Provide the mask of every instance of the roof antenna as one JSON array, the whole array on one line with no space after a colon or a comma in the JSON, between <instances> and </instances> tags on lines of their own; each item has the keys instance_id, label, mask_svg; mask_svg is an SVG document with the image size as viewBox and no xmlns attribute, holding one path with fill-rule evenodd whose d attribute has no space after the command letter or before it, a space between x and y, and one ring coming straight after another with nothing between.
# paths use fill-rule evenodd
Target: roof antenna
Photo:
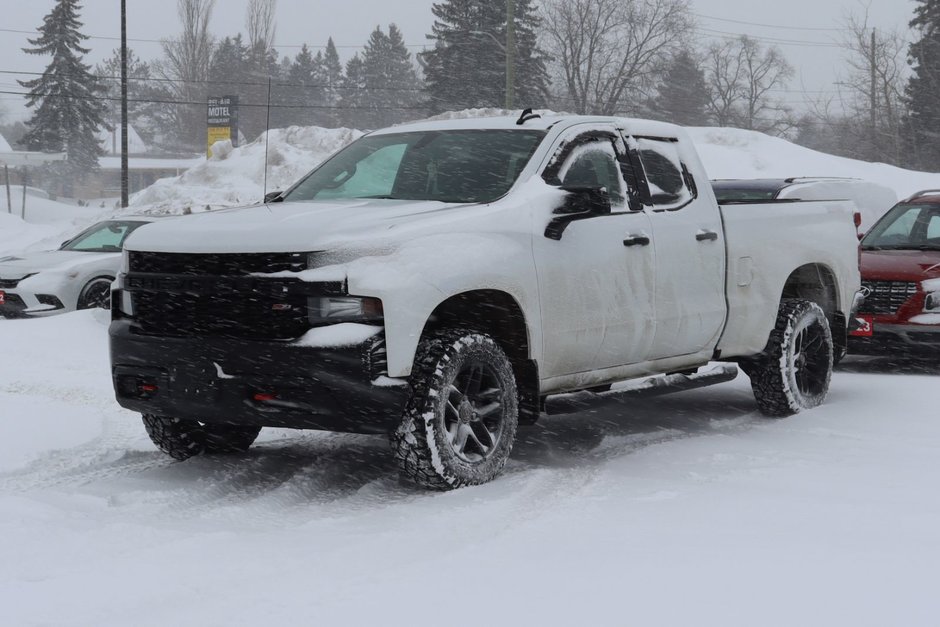
<instances>
[{"instance_id":1,"label":"roof antenna","mask_svg":"<svg viewBox=\"0 0 940 627\"><path fill-rule=\"evenodd\" d=\"M523 125L529 120L541 118L541 115L533 113L533 110L530 108L525 108L522 112L519 118L516 123L518 125Z\"/></svg>"}]
</instances>

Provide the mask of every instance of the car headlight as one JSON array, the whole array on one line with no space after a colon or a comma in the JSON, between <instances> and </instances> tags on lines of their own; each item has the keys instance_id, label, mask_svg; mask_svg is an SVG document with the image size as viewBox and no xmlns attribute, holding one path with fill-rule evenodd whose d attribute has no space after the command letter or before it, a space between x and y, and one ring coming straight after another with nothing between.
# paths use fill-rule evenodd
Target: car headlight
<instances>
[{"instance_id":1,"label":"car headlight","mask_svg":"<svg viewBox=\"0 0 940 627\"><path fill-rule=\"evenodd\" d=\"M930 312L936 312L940 311L940 292L933 292L926 295L924 310Z\"/></svg>"},{"instance_id":2,"label":"car headlight","mask_svg":"<svg viewBox=\"0 0 940 627\"><path fill-rule=\"evenodd\" d=\"M333 322L361 322L381 320L383 316L382 300L366 297L338 296L326 296L324 297L309 297L308 302L308 318L311 324L321 324Z\"/></svg>"},{"instance_id":3,"label":"car headlight","mask_svg":"<svg viewBox=\"0 0 940 627\"><path fill-rule=\"evenodd\" d=\"M121 264L119 272L122 274L125 274L129 272L129 253L125 248L122 252L122 257Z\"/></svg>"}]
</instances>

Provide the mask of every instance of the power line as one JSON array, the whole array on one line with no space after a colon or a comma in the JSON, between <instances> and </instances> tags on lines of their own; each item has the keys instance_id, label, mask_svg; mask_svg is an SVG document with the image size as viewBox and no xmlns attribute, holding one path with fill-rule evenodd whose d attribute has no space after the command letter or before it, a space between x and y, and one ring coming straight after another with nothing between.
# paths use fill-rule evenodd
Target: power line
<instances>
[{"instance_id":1,"label":"power line","mask_svg":"<svg viewBox=\"0 0 940 627\"><path fill-rule=\"evenodd\" d=\"M837 48L843 48L843 46L835 42L826 42L807 40L798 40L756 36L744 33L739 33L706 28L702 27L696 27L696 30L706 34L716 35L722 38L732 40L744 37L757 41L785 46L808 47Z\"/></svg>"},{"instance_id":2,"label":"power line","mask_svg":"<svg viewBox=\"0 0 940 627\"><path fill-rule=\"evenodd\" d=\"M260 82L225 80L203 80L159 78L155 77L141 78L129 77L129 81L144 82L154 82L178 84L205 84L209 85L216 84L221 85L256 86L267 87L268 81ZM398 91L409 92L424 91L420 88L374 87L358 87L317 83L290 83L272 82L273 87L287 87L320 88L341 90L368 91ZM44 76L46 73L8 70L0 70L0 75L35 76ZM91 75L98 80L120 80L121 77L97 75ZM58 72L57 76L70 76L70 74Z\"/></svg>"},{"instance_id":3,"label":"power line","mask_svg":"<svg viewBox=\"0 0 940 627\"><path fill-rule=\"evenodd\" d=\"M286 48L299 49L305 46L315 49L326 49L328 45L294 44L277 44L272 44L272 48ZM172 38L162 39L128 38L128 42L140 43L161 44L174 41ZM40 30L24 30L4 28L0 28L0 32L4 33L29 35L32 36L40 34ZM119 42L121 37L117 37L94 35L86 35L87 39L94 40L115 41ZM365 45L333 44L338 49L361 49ZM429 46L428 42L421 44L404 44L406 48L423 48ZM221 42L215 42L215 46Z\"/></svg>"},{"instance_id":4,"label":"power line","mask_svg":"<svg viewBox=\"0 0 940 627\"><path fill-rule=\"evenodd\" d=\"M258 108L297 109L337 110L364 110L368 111L381 110L412 110L427 111L427 106L366 106L346 105L342 106L322 105L302 105L258 103L245 103L239 102L239 107ZM120 98L108 96L78 96L70 94L32 93L0 90L0 94L24 97L39 98L58 98L80 100L120 102ZM128 103L159 104L194 106L206 106L206 101L194 101L155 99L129 98Z\"/></svg>"},{"instance_id":5,"label":"power line","mask_svg":"<svg viewBox=\"0 0 940 627\"><path fill-rule=\"evenodd\" d=\"M806 27L768 24L738 20L715 17L695 12L691 13L699 18L742 25L753 26L786 30L805 31L828 32L847 32L851 30L846 28L814 27Z\"/></svg>"}]
</instances>

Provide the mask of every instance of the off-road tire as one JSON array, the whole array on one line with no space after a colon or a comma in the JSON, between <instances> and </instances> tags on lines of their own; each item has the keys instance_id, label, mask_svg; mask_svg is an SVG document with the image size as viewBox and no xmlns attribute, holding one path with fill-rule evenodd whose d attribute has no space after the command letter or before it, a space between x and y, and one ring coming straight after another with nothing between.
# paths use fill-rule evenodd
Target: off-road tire
<instances>
[{"instance_id":1,"label":"off-road tire","mask_svg":"<svg viewBox=\"0 0 940 627\"><path fill-rule=\"evenodd\" d=\"M261 427L238 425L204 424L197 421L146 414L141 416L146 430L153 443L162 451L173 458L182 461L201 454L233 454L247 451L259 434Z\"/></svg>"},{"instance_id":2,"label":"off-road tire","mask_svg":"<svg viewBox=\"0 0 940 627\"><path fill-rule=\"evenodd\" d=\"M785 417L819 405L824 401L828 392L833 366L833 341L827 317L819 305L807 300L788 299L781 302L775 326L770 336L767 346L762 354L741 363L742 368L750 378L753 392L759 408L763 414L773 417Z\"/></svg>"},{"instance_id":3,"label":"off-road tire","mask_svg":"<svg viewBox=\"0 0 940 627\"><path fill-rule=\"evenodd\" d=\"M77 309L84 310L98 308L106 309L110 307L110 286L114 279L111 277L102 276L90 280L83 288L77 302ZM104 296L102 297L101 291L104 291Z\"/></svg>"},{"instance_id":4,"label":"off-road tire","mask_svg":"<svg viewBox=\"0 0 940 627\"><path fill-rule=\"evenodd\" d=\"M411 391L400 426L392 435L392 446L403 478L430 489L446 490L488 482L499 474L509 457L514 441L518 424L518 392L511 362L499 345L487 335L467 330L449 330L434 333L423 339L419 345L411 379ZM499 403L499 429L491 403L478 412L480 399L485 397ZM472 382L478 371L479 378L474 395ZM475 453L465 452L468 445L476 449ZM454 399L463 399L455 409ZM467 387L461 395L458 386ZM460 429L470 429L471 435ZM485 447L485 439L492 445Z\"/></svg>"}]
</instances>

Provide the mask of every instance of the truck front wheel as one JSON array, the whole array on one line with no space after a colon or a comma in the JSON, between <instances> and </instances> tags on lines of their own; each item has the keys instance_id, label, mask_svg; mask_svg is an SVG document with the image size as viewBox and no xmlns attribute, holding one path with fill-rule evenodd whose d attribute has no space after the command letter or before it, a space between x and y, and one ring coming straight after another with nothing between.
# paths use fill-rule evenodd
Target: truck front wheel
<instances>
[{"instance_id":1,"label":"truck front wheel","mask_svg":"<svg viewBox=\"0 0 940 627\"><path fill-rule=\"evenodd\" d=\"M145 414L141 417L151 441L164 453L180 461L205 453L212 454L229 454L247 451L258 435L261 428L253 426L214 424L205 424L198 421Z\"/></svg>"},{"instance_id":2,"label":"truck front wheel","mask_svg":"<svg viewBox=\"0 0 940 627\"><path fill-rule=\"evenodd\" d=\"M809 300L783 300L779 310L777 320L764 353L757 357L742 362L741 366L749 376L756 401L761 412L768 416L781 417L795 414L802 410L820 405L827 395L833 366L833 342L830 328L826 315L819 305Z\"/></svg>"},{"instance_id":3,"label":"truck front wheel","mask_svg":"<svg viewBox=\"0 0 940 627\"><path fill-rule=\"evenodd\" d=\"M424 487L444 490L485 483L498 475L510 455L518 423L518 394L512 365L502 348L489 336L477 332L452 330L433 334L423 340L419 346L411 381L411 393L401 424L391 438L402 476Z\"/></svg>"}]
</instances>

